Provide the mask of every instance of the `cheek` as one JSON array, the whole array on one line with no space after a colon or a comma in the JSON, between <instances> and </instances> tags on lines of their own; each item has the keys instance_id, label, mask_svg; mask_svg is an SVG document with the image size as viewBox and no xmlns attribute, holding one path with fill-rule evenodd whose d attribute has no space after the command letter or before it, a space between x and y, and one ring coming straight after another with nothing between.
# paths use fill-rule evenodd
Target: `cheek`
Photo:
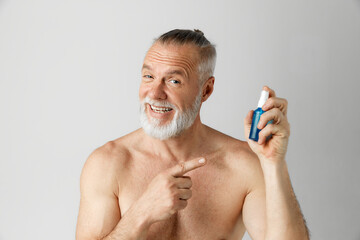
<instances>
[{"instance_id":1,"label":"cheek","mask_svg":"<svg viewBox=\"0 0 360 240\"><path fill-rule=\"evenodd\" d=\"M195 101L196 99L199 95L200 94L202 95L202 90L201 93L200 93L200 89L198 88L194 88L196 87L192 88L195 89L191 92L191 96L189 93L188 100L189 98L188 104L192 105Z\"/></svg>"},{"instance_id":2,"label":"cheek","mask_svg":"<svg viewBox=\"0 0 360 240\"><path fill-rule=\"evenodd\" d=\"M141 84L139 90L139 98L141 99L145 98L148 91L148 87L147 87L143 84Z\"/></svg>"}]
</instances>

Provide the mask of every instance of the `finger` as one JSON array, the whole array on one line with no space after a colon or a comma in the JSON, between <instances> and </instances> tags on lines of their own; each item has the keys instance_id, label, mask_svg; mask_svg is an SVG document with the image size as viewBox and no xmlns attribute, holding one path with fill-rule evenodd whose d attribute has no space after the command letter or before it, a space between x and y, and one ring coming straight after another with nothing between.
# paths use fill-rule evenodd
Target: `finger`
<instances>
[{"instance_id":1,"label":"finger","mask_svg":"<svg viewBox=\"0 0 360 240\"><path fill-rule=\"evenodd\" d=\"M265 111L267 111L273 108L279 108L284 114L285 115L287 114L288 102L286 99L282 98L271 97L273 98L269 98L265 103L262 108Z\"/></svg>"},{"instance_id":2,"label":"finger","mask_svg":"<svg viewBox=\"0 0 360 240\"><path fill-rule=\"evenodd\" d=\"M270 124L268 125L263 129L259 132L259 135L258 144L260 144L260 145L266 142L266 138L272 134L274 134L278 131L278 127L277 126L279 125Z\"/></svg>"},{"instance_id":3,"label":"finger","mask_svg":"<svg viewBox=\"0 0 360 240\"><path fill-rule=\"evenodd\" d=\"M266 138L272 135L281 136L286 137L288 134L287 129L280 125L270 124L268 124L266 127L259 132L259 137L258 144L260 144L260 145L266 142Z\"/></svg>"},{"instance_id":4,"label":"finger","mask_svg":"<svg viewBox=\"0 0 360 240\"><path fill-rule=\"evenodd\" d=\"M181 176L183 177L179 177L175 178L175 181L177 188L182 189L190 189L192 186L192 182L190 177L188 176Z\"/></svg>"},{"instance_id":5,"label":"finger","mask_svg":"<svg viewBox=\"0 0 360 240\"><path fill-rule=\"evenodd\" d=\"M267 86L266 85L263 87L263 91L264 90L269 92L269 98L274 97L276 97L275 91Z\"/></svg>"},{"instance_id":6,"label":"finger","mask_svg":"<svg viewBox=\"0 0 360 240\"><path fill-rule=\"evenodd\" d=\"M196 158L198 159L189 160L191 161L182 162L169 169L169 172L172 176L177 177L182 176L188 172L200 167L204 166L206 163L206 162L205 158Z\"/></svg>"},{"instance_id":7,"label":"finger","mask_svg":"<svg viewBox=\"0 0 360 240\"><path fill-rule=\"evenodd\" d=\"M244 128L245 138L248 139L251 127L253 114L254 112L252 109L251 112L250 110L244 120Z\"/></svg>"},{"instance_id":8,"label":"finger","mask_svg":"<svg viewBox=\"0 0 360 240\"><path fill-rule=\"evenodd\" d=\"M282 112L277 108L274 108L262 114L260 118L259 122L257 126L258 129L263 129L269 121L273 120L274 125L275 124L279 124L284 118L284 116Z\"/></svg>"},{"instance_id":9,"label":"finger","mask_svg":"<svg viewBox=\"0 0 360 240\"><path fill-rule=\"evenodd\" d=\"M176 208L177 211L184 209L187 205L188 204L187 200L179 200Z\"/></svg>"},{"instance_id":10,"label":"finger","mask_svg":"<svg viewBox=\"0 0 360 240\"><path fill-rule=\"evenodd\" d=\"M250 125L251 127L253 112L255 111L251 110L250 110L244 120L244 122L246 125Z\"/></svg>"},{"instance_id":11,"label":"finger","mask_svg":"<svg viewBox=\"0 0 360 240\"><path fill-rule=\"evenodd\" d=\"M181 200L186 200L190 199L192 195L192 191L188 189L180 189L179 188L177 197Z\"/></svg>"}]
</instances>

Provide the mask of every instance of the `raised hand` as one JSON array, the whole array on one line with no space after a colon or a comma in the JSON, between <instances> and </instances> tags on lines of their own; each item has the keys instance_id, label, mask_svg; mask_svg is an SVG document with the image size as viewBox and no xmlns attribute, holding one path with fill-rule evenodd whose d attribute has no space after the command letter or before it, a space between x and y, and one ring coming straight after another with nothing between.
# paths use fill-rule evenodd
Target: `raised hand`
<instances>
[{"instance_id":1,"label":"raised hand","mask_svg":"<svg viewBox=\"0 0 360 240\"><path fill-rule=\"evenodd\" d=\"M248 139L250 131L253 113L253 109L248 113L244 121L245 136L251 148L258 156L260 160L265 159L273 163L284 160L287 149L290 132L290 126L287 119L287 111L288 103L286 99L276 97L275 91L266 86L262 89L268 91L269 91L269 98L266 102L262 108L266 112L262 114L259 122L257 128L262 129L259 134L259 138L258 142ZM270 120L274 120L272 124L267 124ZM272 135L272 136L268 141L266 138Z\"/></svg>"}]
</instances>

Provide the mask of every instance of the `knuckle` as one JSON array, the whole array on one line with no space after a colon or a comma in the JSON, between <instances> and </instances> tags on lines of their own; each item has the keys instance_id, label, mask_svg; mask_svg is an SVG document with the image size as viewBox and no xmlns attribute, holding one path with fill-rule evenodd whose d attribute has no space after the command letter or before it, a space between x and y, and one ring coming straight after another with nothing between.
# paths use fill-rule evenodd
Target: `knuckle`
<instances>
[{"instance_id":1,"label":"knuckle","mask_svg":"<svg viewBox=\"0 0 360 240\"><path fill-rule=\"evenodd\" d=\"M170 193L169 197L168 198L168 205L173 206L175 205L178 199L178 197L176 193Z\"/></svg>"},{"instance_id":2,"label":"knuckle","mask_svg":"<svg viewBox=\"0 0 360 240\"><path fill-rule=\"evenodd\" d=\"M167 202L166 206L171 209L173 209L176 204L175 200L171 198L167 201Z\"/></svg>"},{"instance_id":3,"label":"knuckle","mask_svg":"<svg viewBox=\"0 0 360 240\"><path fill-rule=\"evenodd\" d=\"M258 135L258 139L261 139L263 136L263 132L265 131L260 131Z\"/></svg>"},{"instance_id":4,"label":"knuckle","mask_svg":"<svg viewBox=\"0 0 360 240\"><path fill-rule=\"evenodd\" d=\"M192 186L192 181L190 180L189 179L188 184L189 188L193 187Z\"/></svg>"},{"instance_id":5,"label":"knuckle","mask_svg":"<svg viewBox=\"0 0 360 240\"><path fill-rule=\"evenodd\" d=\"M174 186L175 185L174 181L173 181L168 177L166 178L164 178L162 184L163 188L168 189L170 192L171 190Z\"/></svg>"},{"instance_id":6,"label":"knuckle","mask_svg":"<svg viewBox=\"0 0 360 240\"><path fill-rule=\"evenodd\" d=\"M259 121L258 125L262 125L266 120L268 118L268 114L265 113L261 115Z\"/></svg>"},{"instance_id":7,"label":"knuckle","mask_svg":"<svg viewBox=\"0 0 360 240\"><path fill-rule=\"evenodd\" d=\"M281 111L279 108L274 108L274 113L279 116L282 112Z\"/></svg>"},{"instance_id":8,"label":"knuckle","mask_svg":"<svg viewBox=\"0 0 360 240\"><path fill-rule=\"evenodd\" d=\"M179 198L179 196L178 192L174 191L171 191L170 195L170 199L175 200Z\"/></svg>"},{"instance_id":9,"label":"knuckle","mask_svg":"<svg viewBox=\"0 0 360 240\"><path fill-rule=\"evenodd\" d=\"M265 120L268 114L266 111L265 113L263 113L260 117L260 118L259 122L264 121L264 118Z\"/></svg>"},{"instance_id":10,"label":"knuckle","mask_svg":"<svg viewBox=\"0 0 360 240\"><path fill-rule=\"evenodd\" d=\"M166 188L170 189L174 188L175 184L174 181L169 180L171 179L167 179L165 185L166 183L165 187L166 185Z\"/></svg>"},{"instance_id":11,"label":"knuckle","mask_svg":"<svg viewBox=\"0 0 360 240\"><path fill-rule=\"evenodd\" d=\"M191 181L191 177L189 176L183 176L184 180L187 181Z\"/></svg>"},{"instance_id":12,"label":"knuckle","mask_svg":"<svg viewBox=\"0 0 360 240\"><path fill-rule=\"evenodd\" d=\"M273 105L274 101L273 97L272 97L268 98L268 99L266 103L268 105Z\"/></svg>"},{"instance_id":13,"label":"knuckle","mask_svg":"<svg viewBox=\"0 0 360 240\"><path fill-rule=\"evenodd\" d=\"M279 124L282 118L282 114L283 115L281 110L277 108L275 109L274 110L274 120L276 120L276 124Z\"/></svg>"},{"instance_id":14,"label":"knuckle","mask_svg":"<svg viewBox=\"0 0 360 240\"><path fill-rule=\"evenodd\" d=\"M267 130L268 131L264 131L263 135L267 134L268 132L272 132L273 131L275 126L273 125L275 124L269 124L266 126Z\"/></svg>"},{"instance_id":15,"label":"knuckle","mask_svg":"<svg viewBox=\"0 0 360 240\"><path fill-rule=\"evenodd\" d=\"M286 108L288 105L288 100L286 99L284 99L284 104Z\"/></svg>"},{"instance_id":16,"label":"knuckle","mask_svg":"<svg viewBox=\"0 0 360 240\"><path fill-rule=\"evenodd\" d=\"M185 163L184 162L180 162L178 165L179 171L182 173L184 173L186 169L185 168Z\"/></svg>"},{"instance_id":17,"label":"knuckle","mask_svg":"<svg viewBox=\"0 0 360 240\"><path fill-rule=\"evenodd\" d=\"M263 138L266 134L267 133L263 130L259 132L259 138Z\"/></svg>"},{"instance_id":18,"label":"knuckle","mask_svg":"<svg viewBox=\"0 0 360 240\"><path fill-rule=\"evenodd\" d=\"M173 194L172 198L171 199L173 204L175 205L179 199L179 198L178 194Z\"/></svg>"}]
</instances>

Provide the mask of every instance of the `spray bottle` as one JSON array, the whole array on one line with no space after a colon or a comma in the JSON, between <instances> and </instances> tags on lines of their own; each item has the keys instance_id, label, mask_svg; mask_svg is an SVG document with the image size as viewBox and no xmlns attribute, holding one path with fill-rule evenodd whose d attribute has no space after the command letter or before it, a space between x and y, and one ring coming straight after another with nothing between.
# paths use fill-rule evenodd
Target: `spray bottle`
<instances>
[{"instance_id":1,"label":"spray bottle","mask_svg":"<svg viewBox=\"0 0 360 240\"><path fill-rule=\"evenodd\" d=\"M261 115L265 112L262 108L264 104L267 100L269 97L269 92L264 90L262 90L261 95L259 100L257 109L254 111L253 115L251 128L249 136L249 139L253 140L257 142L259 137L259 133L261 130L257 128ZM271 122L270 120L269 124Z\"/></svg>"}]
</instances>

